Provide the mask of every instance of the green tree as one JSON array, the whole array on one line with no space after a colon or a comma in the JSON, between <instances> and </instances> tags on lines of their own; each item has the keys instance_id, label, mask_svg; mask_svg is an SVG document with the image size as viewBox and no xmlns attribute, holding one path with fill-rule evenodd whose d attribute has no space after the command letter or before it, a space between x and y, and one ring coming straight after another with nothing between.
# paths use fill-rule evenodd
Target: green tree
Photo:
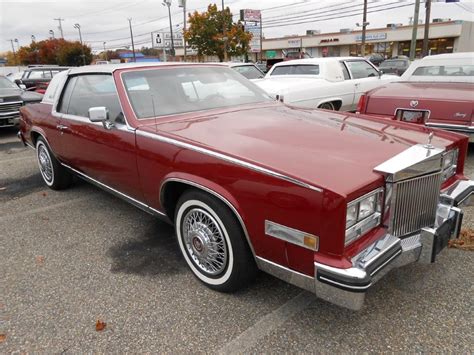
<instances>
[{"instance_id":1,"label":"green tree","mask_svg":"<svg viewBox=\"0 0 474 355\"><path fill-rule=\"evenodd\" d=\"M210 4L206 12L199 13L196 11L188 16L188 20L189 26L187 31L185 31L184 36L189 46L197 51L199 57L206 55L216 55L222 63L226 57L245 55L249 49L249 44L252 37L251 33L245 32L241 22L233 23L232 18L232 14L228 7L223 11L219 11L216 4Z\"/></svg>"}]
</instances>

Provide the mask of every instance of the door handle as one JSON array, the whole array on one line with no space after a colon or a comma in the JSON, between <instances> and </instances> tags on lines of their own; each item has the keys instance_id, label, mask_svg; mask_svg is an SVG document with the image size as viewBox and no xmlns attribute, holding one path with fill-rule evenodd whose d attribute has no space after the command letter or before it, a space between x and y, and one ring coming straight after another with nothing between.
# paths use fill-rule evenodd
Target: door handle
<instances>
[{"instance_id":1,"label":"door handle","mask_svg":"<svg viewBox=\"0 0 474 355\"><path fill-rule=\"evenodd\" d=\"M70 129L68 128L70 127L63 125L60 124L56 126L57 129L62 131L65 130Z\"/></svg>"}]
</instances>

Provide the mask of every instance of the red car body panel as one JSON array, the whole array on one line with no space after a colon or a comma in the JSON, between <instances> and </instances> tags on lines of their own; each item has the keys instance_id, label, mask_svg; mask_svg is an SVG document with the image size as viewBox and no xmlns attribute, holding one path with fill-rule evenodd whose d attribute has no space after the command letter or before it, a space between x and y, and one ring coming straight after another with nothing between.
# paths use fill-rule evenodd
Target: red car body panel
<instances>
[{"instance_id":1,"label":"red car body panel","mask_svg":"<svg viewBox=\"0 0 474 355\"><path fill-rule=\"evenodd\" d=\"M385 232L384 227L377 227L347 247L344 246L345 223L347 202L384 185L384 176L373 171L374 167L417 143L428 143L428 135L432 130L425 127L343 113L291 108L279 103L268 103L139 120L135 116L127 97L120 76L124 69L114 73L118 94L129 126L122 129L104 130L101 125L57 118L52 113L52 105L42 103L22 107L21 133L27 143L33 144L32 132L43 135L59 160L79 171L159 211L167 212L169 218L173 220L173 211L166 211L160 200L163 185L174 179L188 181L213 191L227 200L241 216L247 230L255 255L310 276L314 275L314 260L345 269L351 266L350 259ZM266 235L264 228L264 220L271 220L290 227L319 236L319 250L315 252ZM448 148L459 147L460 155L457 174L445 183L466 178L462 175L468 140L460 135L435 129L432 144ZM269 174L249 168L245 163L271 170L274 174ZM278 174L303 182L299 184L281 178ZM67 126L63 133L59 133L57 125ZM235 164L231 159L236 159L245 164ZM307 188L304 184L312 185L315 189Z\"/></svg>"},{"instance_id":2,"label":"red car body panel","mask_svg":"<svg viewBox=\"0 0 474 355\"><path fill-rule=\"evenodd\" d=\"M400 108L407 109L428 110L431 112L427 122L434 123L461 125L473 125L474 101L474 84L466 83L454 83L438 82L434 83L414 82L395 82L373 90L367 93L366 101L361 113L379 116L385 116L395 120L395 111ZM418 101L415 107L410 106L412 100Z\"/></svg>"}]
</instances>

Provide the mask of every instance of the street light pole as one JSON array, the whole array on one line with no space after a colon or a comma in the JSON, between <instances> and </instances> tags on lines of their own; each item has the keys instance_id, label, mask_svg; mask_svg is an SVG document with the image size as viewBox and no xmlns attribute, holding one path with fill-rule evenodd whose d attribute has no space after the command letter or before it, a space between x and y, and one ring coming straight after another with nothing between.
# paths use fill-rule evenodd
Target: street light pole
<instances>
[{"instance_id":1,"label":"street light pole","mask_svg":"<svg viewBox=\"0 0 474 355\"><path fill-rule=\"evenodd\" d=\"M428 55L429 53L429 32L430 20L431 4L431 0L426 0L425 5L425 22L424 29L423 48L422 52L423 51L422 55L423 57Z\"/></svg>"},{"instance_id":2,"label":"street light pole","mask_svg":"<svg viewBox=\"0 0 474 355\"><path fill-rule=\"evenodd\" d=\"M14 41L17 45L17 49L19 50L20 48L19 41L16 37L14 40Z\"/></svg>"},{"instance_id":3,"label":"street light pole","mask_svg":"<svg viewBox=\"0 0 474 355\"><path fill-rule=\"evenodd\" d=\"M106 43L104 40L103 44L104 52L105 60L108 61L108 58L106 48Z\"/></svg>"},{"instance_id":4,"label":"street light pole","mask_svg":"<svg viewBox=\"0 0 474 355\"><path fill-rule=\"evenodd\" d=\"M171 55L174 56L175 54L174 39L173 37L172 22L170 8L171 4L171 0L163 0L163 5L168 7L169 21L170 30L171 44Z\"/></svg>"},{"instance_id":5,"label":"street light pole","mask_svg":"<svg viewBox=\"0 0 474 355\"><path fill-rule=\"evenodd\" d=\"M410 48L410 60L412 61L415 59L416 55L416 46L417 36L418 24L419 14L420 0L416 0L415 2L415 6L413 22L413 26L411 43Z\"/></svg>"},{"instance_id":6,"label":"street light pole","mask_svg":"<svg viewBox=\"0 0 474 355\"><path fill-rule=\"evenodd\" d=\"M55 18L53 19L59 22L58 30L59 29L61 34L61 38L65 39L64 38L62 26L62 21L64 21L64 19L60 18Z\"/></svg>"},{"instance_id":7,"label":"street light pole","mask_svg":"<svg viewBox=\"0 0 474 355\"><path fill-rule=\"evenodd\" d=\"M136 62L136 58L135 51L133 35L131 21L133 19L129 18L128 17L130 32L131 40L133 56L133 61Z\"/></svg>"},{"instance_id":8,"label":"street light pole","mask_svg":"<svg viewBox=\"0 0 474 355\"><path fill-rule=\"evenodd\" d=\"M74 26L74 28L78 29L80 39L81 47L82 56L83 62L84 67L86 64L85 56L84 51L84 47L82 37L81 31L81 27L79 23L76 23Z\"/></svg>"},{"instance_id":9,"label":"street light pole","mask_svg":"<svg viewBox=\"0 0 474 355\"><path fill-rule=\"evenodd\" d=\"M367 19L367 7L368 1L366 0L364 0L363 15L362 31L361 46L361 56L364 57L365 55L365 49L366 35Z\"/></svg>"},{"instance_id":10,"label":"street light pole","mask_svg":"<svg viewBox=\"0 0 474 355\"><path fill-rule=\"evenodd\" d=\"M17 64L16 53L13 42L15 41L12 39L10 39L11 44L14 58L15 64L13 65L16 65Z\"/></svg>"},{"instance_id":11,"label":"street light pole","mask_svg":"<svg viewBox=\"0 0 474 355\"><path fill-rule=\"evenodd\" d=\"M183 17L184 15L183 22L183 39L184 57L184 61L186 61L187 50L186 47L186 40L184 35L186 30L186 22L187 18L186 13L186 0L180 0L179 3L179 7L182 7L183 9Z\"/></svg>"},{"instance_id":12,"label":"street light pole","mask_svg":"<svg viewBox=\"0 0 474 355\"><path fill-rule=\"evenodd\" d=\"M49 30L49 34L51 35L51 39L55 39L54 31L53 30Z\"/></svg>"}]
</instances>

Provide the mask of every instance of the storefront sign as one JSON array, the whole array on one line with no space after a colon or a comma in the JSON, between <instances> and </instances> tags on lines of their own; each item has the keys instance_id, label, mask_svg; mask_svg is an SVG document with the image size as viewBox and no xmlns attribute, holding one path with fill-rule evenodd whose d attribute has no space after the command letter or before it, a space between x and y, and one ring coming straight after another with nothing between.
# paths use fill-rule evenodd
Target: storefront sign
<instances>
[{"instance_id":1,"label":"storefront sign","mask_svg":"<svg viewBox=\"0 0 474 355\"><path fill-rule=\"evenodd\" d=\"M387 38L387 34L385 33L367 33L366 36L365 40L368 41L384 40ZM356 41L362 41L362 35L357 35L356 37Z\"/></svg>"},{"instance_id":2,"label":"storefront sign","mask_svg":"<svg viewBox=\"0 0 474 355\"><path fill-rule=\"evenodd\" d=\"M245 9L241 9L240 12L240 19L241 21L250 22L260 22L261 20L261 11L259 10Z\"/></svg>"},{"instance_id":3,"label":"storefront sign","mask_svg":"<svg viewBox=\"0 0 474 355\"><path fill-rule=\"evenodd\" d=\"M296 39L289 39L288 42L288 48L301 48L302 44L302 39L300 38Z\"/></svg>"},{"instance_id":4,"label":"storefront sign","mask_svg":"<svg viewBox=\"0 0 474 355\"><path fill-rule=\"evenodd\" d=\"M267 50L265 53L266 58L268 59L272 59L276 57L276 51L274 50Z\"/></svg>"},{"instance_id":5,"label":"storefront sign","mask_svg":"<svg viewBox=\"0 0 474 355\"><path fill-rule=\"evenodd\" d=\"M329 38L325 39L321 39L320 42L321 43L328 43L339 42L339 39L337 38Z\"/></svg>"},{"instance_id":6,"label":"storefront sign","mask_svg":"<svg viewBox=\"0 0 474 355\"><path fill-rule=\"evenodd\" d=\"M250 52L255 53L259 53L261 49L261 33L260 24L246 23L245 26L245 31L248 32L252 33L252 38L250 42Z\"/></svg>"}]
</instances>

